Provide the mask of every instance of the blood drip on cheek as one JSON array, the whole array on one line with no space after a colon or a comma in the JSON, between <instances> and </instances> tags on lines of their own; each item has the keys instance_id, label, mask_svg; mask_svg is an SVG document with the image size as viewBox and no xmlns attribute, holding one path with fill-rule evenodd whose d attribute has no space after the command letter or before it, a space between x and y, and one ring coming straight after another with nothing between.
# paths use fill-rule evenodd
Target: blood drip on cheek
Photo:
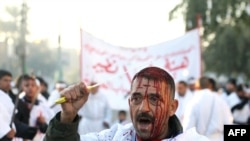
<instances>
[{"instance_id":1,"label":"blood drip on cheek","mask_svg":"<svg viewBox=\"0 0 250 141\"><path fill-rule=\"evenodd\" d=\"M165 103L162 107L161 102L162 101L158 101L158 104L157 102L155 109L156 107L155 112L155 122L153 126L154 127L153 129L153 133L152 131L151 137L155 137L160 135L163 130L162 130L166 122L167 122L165 118L166 117L167 107L166 105L165 107ZM165 89L164 85L159 81L154 80L154 87L156 88L156 92L159 94L163 93L162 92L162 89ZM165 102L168 101L169 97L168 98L167 94L163 94L162 97Z\"/></svg>"},{"instance_id":2,"label":"blood drip on cheek","mask_svg":"<svg viewBox=\"0 0 250 141\"><path fill-rule=\"evenodd\" d=\"M138 82L137 89L141 88L142 82L142 77L138 77L137 80L138 78ZM132 107L130 105L130 112L132 123L134 120L133 118L134 116L132 112ZM136 119L135 118L135 120L136 120Z\"/></svg>"}]
</instances>

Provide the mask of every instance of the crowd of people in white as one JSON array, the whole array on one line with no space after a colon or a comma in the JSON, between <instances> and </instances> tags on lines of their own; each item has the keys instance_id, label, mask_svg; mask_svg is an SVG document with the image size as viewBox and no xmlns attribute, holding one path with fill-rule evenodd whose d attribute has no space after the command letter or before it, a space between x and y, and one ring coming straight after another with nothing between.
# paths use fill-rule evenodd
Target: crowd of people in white
<instances>
[{"instance_id":1,"label":"crowd of people in white","mask_svg":"<svg viewBox=\"0 0 250 141\"><path fill-rule=\"evenodd\" d=\"M236 79L229 79L226 84L219 88L215 80L211 78L207 79L199 78L199 84L197 80L183 80L176 83L176 92L175 97L178 101L178 106L176 114L183 126L184 131L185 130L195 127L197 132L208 137L213 141L223 141L223 126L229 124L241 124L243 125L250 124L250 90L247 84L238 84ZM60 105L55 105L54 103L56 99L60 98L60 91L67 87L67 83L60 81L56 83L53 91L48 92L48 84L42 77L26 75L22 75L15 81L15 85L12 85L13 80L12 75L9 71L4 70L0 70L0 141L4 140L23 141L38 141L42 139L50 121L61 109ZM78 129L79 134L85 134L91 132L98 132L104 129L110 128L115 124L126 124L130 122L127 111L121 110L114 121L113 114L105 95L99 91L99 87L96 87L90 90L90 94L87 103L78 111L81 118ZM90 85L93 85L97 82L94 82Z\"/></svg>"}]
</instances>

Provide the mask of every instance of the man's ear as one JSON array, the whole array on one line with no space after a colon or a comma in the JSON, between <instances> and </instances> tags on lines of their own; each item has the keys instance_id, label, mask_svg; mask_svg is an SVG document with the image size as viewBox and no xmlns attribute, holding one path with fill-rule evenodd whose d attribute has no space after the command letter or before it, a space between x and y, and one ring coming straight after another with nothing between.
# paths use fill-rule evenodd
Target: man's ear
<instances>
[{"instance_id":1,"label":"man's ear","mask_svg":"<svg viewBox=\"0 0 250 141\"><path fill-rule=\"evenodd\" d=\"M175 98L174 100L172 100L170 107L170 116L173 116L175 113L178 107L178 102Z\"/></svg>"}]
</instances>

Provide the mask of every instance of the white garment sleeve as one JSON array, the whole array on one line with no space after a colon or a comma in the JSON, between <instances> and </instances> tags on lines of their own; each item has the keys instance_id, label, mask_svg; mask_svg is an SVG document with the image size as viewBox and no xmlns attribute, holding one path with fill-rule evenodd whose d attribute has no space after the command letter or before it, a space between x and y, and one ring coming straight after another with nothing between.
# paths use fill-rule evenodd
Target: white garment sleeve
<instances>
[{"instance_id":1,"label":"white garment sleeve","mask_svg":"<svg viewBox=\"0 0 250 141\"><path fill-rule=\"evenodd\" d=\"M53 90L55 91L52 91L48 99L48 101L49 107L53 105L54 104L56 99L60 98L60 94L57 90Z\"/></svg>"},{"instance_id":2,"label":"white garment sleeve","mask_svg":"<svg viewBox=\"0 0 250 141\"><path fill-rule=\"evenodd\" d=\"M223 99L219 99L221 100L221 106L223 107L223 111L225 116L224 117L224 122L225 126L227 124L233 124L233 120L234 120L232 113L229 106L228 105Z\"/></svg>"},{"instance_id":3,"label":"white garment sleeve","mask_svg":"<svg viewBox=\"0 0 250 141\"><path fill-rule=\"evenodd\" d=\"M0 138L4 137L11 129L8 121L7 121L2 117L6 114L8 114L8 113L3 107L2 108L0 104L0 114L1 112L0 117Z\"/></svg>"},{"instance_id":4,"label":"white garment sleeve","mask_svg":"<svg viewBox=\"0 0 250 141\"><path fill-rule=\"evenodd\" d=\"M106 98L105 109L105 114L104 121L108 123L109 125L113 124L111 123L112 115L112 110L109 104L107 99Z\"/></svg>"},{"instance_id":5,"label":"white garment sleeve","mask_svg":"<svg viewBox=\"0 0 250 141\"><path fill-rule=\"evenodd\" d=\"M195 104L194 106L193 101L191 101L187 106L187 107L184 113L183 126L183 130L185 131L193 127L196 127L196 123L197 119L196 118L197 116L195 112L196 111L195 108Z\"/></svg>"},{"instance_id":6,"label":"white garment sleeve","mask_svg":"<svg viewBox=\"0 0 250 141\"><path fill-rule=\"evenodd\" d=\"M47 103L40 103L41 109L42 107L43 116L45 117L47 125L48 124L49 124L50 121L55 115L54 111L47 105L45 104Z\"/></svg>"},{"instance_id":7,"label":"white garment sleeve","mask_svg":"<svg viewBox=\"0 0 250 141\"><path fill-rule=\"evenodd\" d=\"M104 130L98 133L89 133L84 135L80 135L80 140L83 141L101 141L99 140L106 141L113 140L114 135L117 133L118 127L117 125L113 126L112 127L112 128Z\"/></svg>"}]
</instances>

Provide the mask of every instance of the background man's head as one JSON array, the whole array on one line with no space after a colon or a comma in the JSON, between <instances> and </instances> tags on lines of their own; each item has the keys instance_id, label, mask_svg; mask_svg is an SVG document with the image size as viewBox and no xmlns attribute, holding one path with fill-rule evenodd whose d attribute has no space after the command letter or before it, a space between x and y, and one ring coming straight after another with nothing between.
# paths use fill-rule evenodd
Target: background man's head
<instances>
[{"instance_id":1,"label":"background man's head","mask_svg":"<svg viewBox=\"0 0 250 141\"><path fill-rule=\"evenodd\" d=\"M122 110L121 109L118 113L118 118L120 123L121 123L126 120L126 111Z\"/></svg>"},{"instance_id":2,"label":"background man's head","mask_svg":"<svg viewBox=\"0 0 250 141\"><path fill-rule=\"evenodd\" d=\"M243 99L247 97L246 94L245 88L243 84L239 84L236 89L236 94L237 94L239 98Z\"/></svg>"},{"instance_id":3,"label":"background man's head","mask_svg":"<svg viewBox=\"0 0 250 141\"><path fill-rule=\"evenodd\" d=\"M41 77L36 77L36 79L38 79L40 83L41 91L42 92L44 92L48 90L48 83Z\"/></svg>"},{"instance_id":4,"label":"background man's head","mask_svg":"<svg viewBox=\"0 0 250 141\"><path fill-rule=\"evenodd\" d=\"M235 78L231 78L227 81L226 86L226 92L229 94L232 92L236 91L237 83L237 82Z\"/></svg>"},{"instance_id":5,"label":"background man's head","mask_svg":"<svg viewBox=\"0 0 250 141\"><path fill-rule=\"evenodd\" d=\"M8 71L4 70L0 70L0 90L1 90L7 93L11 90L11 88L12 74Z\"/></svg>"},{"instance_id":6,"label":"background man's head","mask_svg":"<svg viewBox=\"0 0 250 141\"><path fill-rule=\"evenodd\" d=\"M209 82L209 78L205 76L201 76L203 77L199 78L199 85L200 89L204 89L209 88L210 83Z\"/></svg>"},{"instance_id":7,"label":"background man's head","mask_svg":"<svg viewBox=\"0 0 250 141\"><path fill-rule=\"evenodd\" d=\"M36 78L35 78L31 76L27 77L26 76L23 80L23 87L24 85L23 90L25 93L25 97L31 100L34 100L34 97L35 99L39 91L39 87L37 83Z\"/></svg>"},{"instance_id":8,"label":"background man's head","mask_svg":"<svg viewBox=\"0 0 250 141\"><path fill-rule=\"evenodd\" d=\"M211 78L208 78L209 84L209 89L212 91L217 91L217 87L215 79Z\"/></svg>"},{"instance_id":9,"label":"background man's head","mask_svg":"<svg viewBox=\"0 0 250 141\"><path fill-rule=\"evenodd\" d=\"M57 81L55 85L55 89L59 92L60 92L66 88L67 87L67 83L61 80L59 81Z\"/></svg>"},{"instance_id":10,"label":"background man's head","mask_svg":"<svg viewBox=\"0 0 250 141\"><path fill-rule=\"evenodd\" d=\"M175 84L173 79L171 75L164 70L160 68L154 67L150 67L143 69L134 75L132 80L131 89L131 94L129 100L130 112L132 122L139 137L144 140L157 139L161 139L167 136L168 128L168 123L169 117L173 116L178 106L178 101L174 100L175 88Z\"/></svg>"},{"instance_id":11,"label":"background man's head","mask_svg":"<svg viewBox=\"0 0 250 141\"><path fill-rule=\"evenodd\" d=\"M184 96L188 89L188 84L184 81L179 81L177 85L177 92L179 95L180 96Z\"/></svg>"},{"instance_id":12,"label":"background man's head","mask_svg":"<svg viewBox=\"0 0 250 141\"><path fill-rule=\"evenodd\" d=\"M29 78L30 76L27 74L22 74L24 75L20 75L17 79L15 85L15 86L18 90L18 93L21 93L23 91L24 85L24 80Z\"/></svg>"},{"instance_id":13,"label":"background man's head","mask_svg":"<svg viewBox=\"0 0 250 141\"><path fill-rule=\"evenodd\" d=\"M196 83L196 79L194 77L190 77L188 80L188 86L190 90L191 91L195 91L196 88L195 83Z\"/></svg>"}]
</instances>

